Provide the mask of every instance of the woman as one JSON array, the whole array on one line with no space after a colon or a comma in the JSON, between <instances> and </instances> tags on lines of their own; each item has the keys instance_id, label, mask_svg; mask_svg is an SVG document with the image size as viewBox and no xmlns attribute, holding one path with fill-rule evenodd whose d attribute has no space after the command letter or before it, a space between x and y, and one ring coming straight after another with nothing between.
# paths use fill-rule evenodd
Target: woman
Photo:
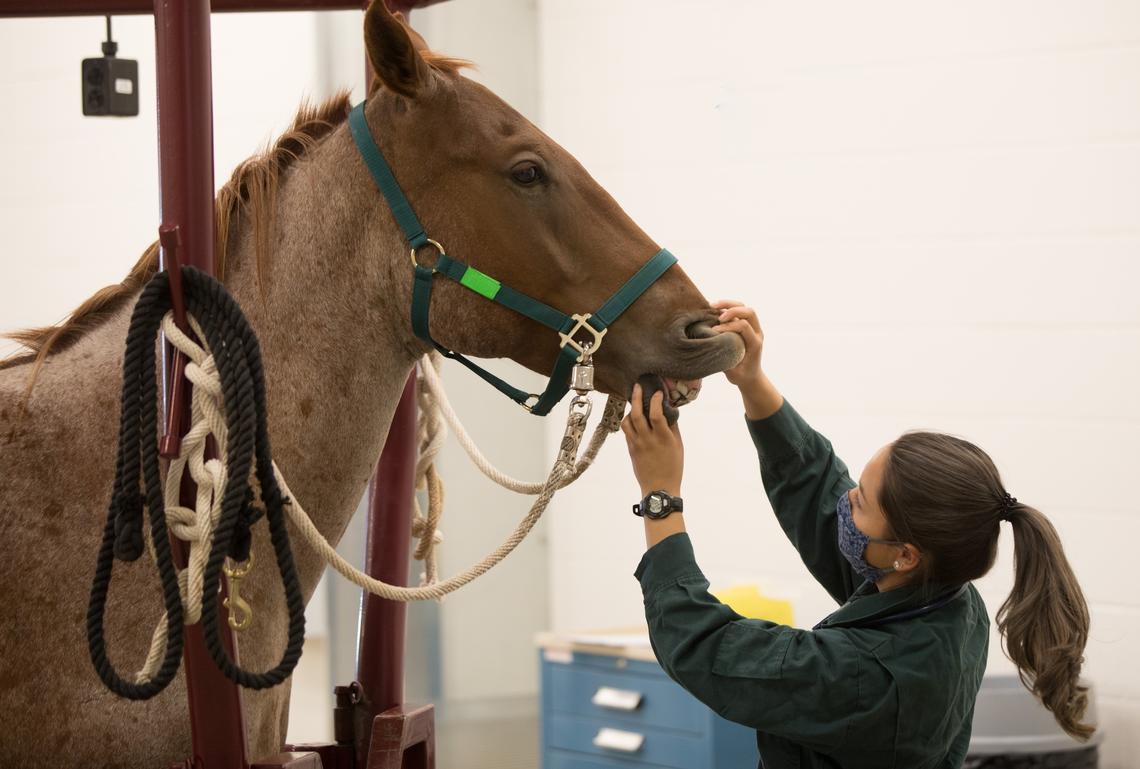
<instances>
[{"instance_id":1,"label":"woman","mask_svg":"<svg viewBox=\"0 0 1140 769\"><path fill-rule=\"evenodd\" d=\"M758 452L764 485L779 522L811 573L842 607L808 631L742 617L710 595L678 511L684 458L680 430L664 421L661 394L656 392L645 415L638 388L622 427L644 499L634 510L644 517L648 549L635 573L641 584L652 645L666 673L723 717L756 728L762 767L945 768L961 766L968 750L974 704L986 665L990 622L982 598L970 582L985 575L994 564L1001 524L1010 524L1015 544L1015 585L996 616L1006 650L1026 683L1068 733L1084 740L1094 731L1081 721L1087 705L1086 690L1078 682L1089 625L1087 606L1052 525L1041 513L1008 495L990 458L976 446L957 438L933 433L907 433L875 453L856 484L826 439L809 427L766 377L761 366L763 336L755 311L737 302L718 302L721 331L741 334L746 356L725 375L742 393L747 425Z\"/></svg>"}]
</instances>

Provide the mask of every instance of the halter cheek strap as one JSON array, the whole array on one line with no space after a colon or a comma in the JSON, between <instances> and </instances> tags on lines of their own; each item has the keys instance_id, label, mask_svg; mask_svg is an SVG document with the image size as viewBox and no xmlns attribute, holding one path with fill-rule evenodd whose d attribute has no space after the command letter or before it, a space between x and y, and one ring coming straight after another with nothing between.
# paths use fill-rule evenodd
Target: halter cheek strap
<instances>
[{"instance_id":1,"label":"halter cheek strap","mask_svg":"<svg viewBox=\"0 0 1140 769\"><path fill-rule=\"evenodd\" d=\"M623 312L678 260L664 248L654 256L594 313L568 315L509 287L492 277L447 255L441 245L428 237L372 136L365 117L363 102L351 110L348 122L353 138L377 186L385 198L410 247L414 273L412 300L412 328L417 337L431 344L443 355L459 362L533 414L545 416L569 391L571 369L585 356L588 344L589 354L597 353L609 328ZM536 321L559 334L560 350L544 394L530 394L513 386L459 354L440 345L430 336L429 319L430 299L436 273L446 277L482 296ZM416 260L417 251L430 243L440 253L434 267L421 266ZM577 338L584 330L592 337L581 343Z\"/></svg>"}]
</instances>

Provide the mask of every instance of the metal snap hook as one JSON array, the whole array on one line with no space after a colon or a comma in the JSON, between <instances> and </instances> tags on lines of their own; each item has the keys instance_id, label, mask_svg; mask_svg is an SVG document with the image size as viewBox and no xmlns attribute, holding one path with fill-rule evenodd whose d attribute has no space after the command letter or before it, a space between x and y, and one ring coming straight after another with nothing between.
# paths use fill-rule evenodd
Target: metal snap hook
<instances>
[{"instance_id":1,"label":"metal snap hook","mask_svg":"<svg viewBox=\"0 0 1140 769\"><path fill-rule=\"evenodd\" d=\"M223 565L223 571L229 582L230 595L223 602L223 606L229 610L228 622L231 628L237 631L246 630L252 622L252 606L241 597L240 592L241 581L247 577L252 568L254 561L253 551L244 565L234 566ZM227 558L227 563L233 563Z\"/></svg>"},{"instance_id":2,"label":"metal snap hook","mask_svg":"<svg viewBox=\"0 0 1140 769\"><path fill-rule=\"evenodd\" d=\"M594 368L592 362L593 343L587 340L583 345L582 354L578 363L572 367L572 387L580 396L594 389Z\"/></svg>"},{"instance_id":3,"label":"metal snap hook","mask_svg":"<svg viewBox=\"0 0 1140 769\"><path fill-rule=\"evenodd\" d=\"M580 416L584 418L588 418L592 411L592 402L585 394L578 394L572 400L570 406L570 416Z\"/></svg>"}]
</instances>

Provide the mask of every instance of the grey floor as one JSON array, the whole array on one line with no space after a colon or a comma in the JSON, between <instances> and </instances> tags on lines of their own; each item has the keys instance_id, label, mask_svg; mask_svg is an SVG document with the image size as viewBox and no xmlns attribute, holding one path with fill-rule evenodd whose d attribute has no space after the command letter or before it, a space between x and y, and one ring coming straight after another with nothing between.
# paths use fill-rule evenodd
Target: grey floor
<instances>
[{"instance_id":1,"label":"grey floor","mask_svg":"<svg viewBox=\"0 0 1140 769\"><path fill-rule=\"evenodd\" d=\"M439 722L436 729L437 769L536 769L539 765L539 721L537 715L497 719L485 718L459 720L450 719Z\"/></svg>"}]
</instances>

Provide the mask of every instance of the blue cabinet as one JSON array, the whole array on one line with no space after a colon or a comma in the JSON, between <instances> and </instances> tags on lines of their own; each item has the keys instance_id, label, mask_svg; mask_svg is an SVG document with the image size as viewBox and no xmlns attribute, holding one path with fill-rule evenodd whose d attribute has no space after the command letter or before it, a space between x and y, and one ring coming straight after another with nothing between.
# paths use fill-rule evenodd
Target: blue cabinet
<instances>
[{"instance_id":1,"label":"blue cabinet","mask_svg":"<svg viewBox=\"0 0 1140 769\"><path fill-rule=\"evenodd\" d=\"M543 769L756 769L759 761L754 730L721 718L666 676L655 661L632 658L624 654L586 653L564 648L540 651L541 676Z\"/></svg>"}]
</instances>

